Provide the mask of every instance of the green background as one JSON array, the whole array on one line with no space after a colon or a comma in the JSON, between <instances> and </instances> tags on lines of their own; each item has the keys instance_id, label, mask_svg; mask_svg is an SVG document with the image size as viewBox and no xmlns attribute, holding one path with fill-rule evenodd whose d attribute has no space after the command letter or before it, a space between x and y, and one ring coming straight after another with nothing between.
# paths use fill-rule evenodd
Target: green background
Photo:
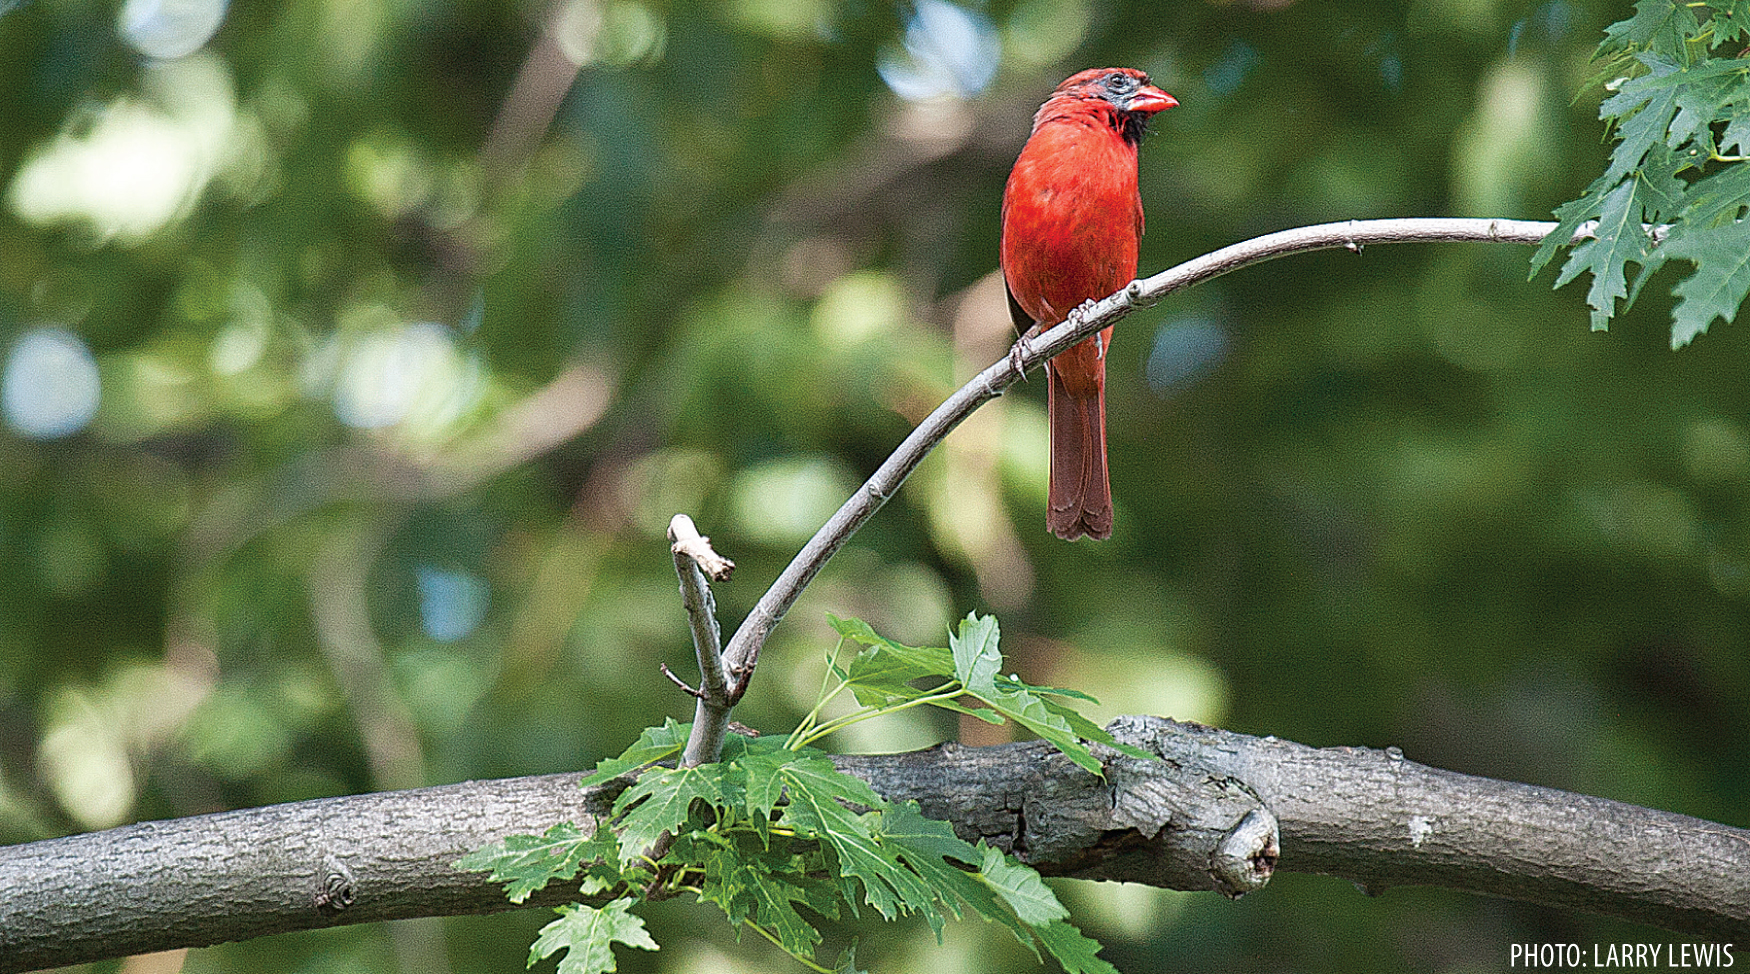
<instances>
[{"instance_id":1,"label":"green background","mask_svg":"<svg viewBox=\"0 0 1750 974\"><path fill-rule=\"evenodd\" d=\"M102 394L90 425L53 439L0 427L0 843L311 797L583 768L689 704L656 669L693 667L663 528L684 511L740 566L716 598L730 630L808 534L955 383L1002 355L1010 334L995 270L1001 187L1037 104L1060 78L1089 65L1134 64L1179 98L1142 146L1143 274L1263 232L1332 219L1449 215L1541 219L1600 172L1606 151L1587 59L1604 26L1632 11L1607 2L967 3L1001 62L990 85L909 103L882 80L930 62L911 4L786 0L523 3L308 0L235 6L198 53L150 61L128 44L111 3L36 0L0 6L0 352L53 325L89 348ZM969 610L999 615L1011 666L1031 682L1078 687L1104 700L1100 716L1149 711L1317 745L1400 746L1411 759L1750 826L1750 515L1750 356L1736 326L1668 352L1669 270L1608 333L1589 333L1581 289L1526 280L1528 247L1461 244L1300 255L1230 275L1132 316L1119 327L1108 386L1116 533L1107 543L1061 543L1044 532L1044 384L1031 382L965 424L826 570L776 633L738 719L782 731L811 705L832 640L825 613L861 616L894 639L936 643ZM1671 940L1661 931L1438 890L1396 889L1368 898L1343 881L1286 873L1246 900L1059 882L1080 923L1125 971L1504 970L1512 943ZM288 935L190 953L189 971L520 971L542 911ZM670 901L649 912L661 953L623 952L623 970L798 970L754 937L738 945L713 908ZM939 948L922 924L849 927L864 962L885 970L1034 970L1032 958L981 924L962 923ZM863 725L831 744L842 750L904 750L960 735L954 723L916 716ZM512 91L561 93L551 117Z\"/></svg>"}]
</instances>

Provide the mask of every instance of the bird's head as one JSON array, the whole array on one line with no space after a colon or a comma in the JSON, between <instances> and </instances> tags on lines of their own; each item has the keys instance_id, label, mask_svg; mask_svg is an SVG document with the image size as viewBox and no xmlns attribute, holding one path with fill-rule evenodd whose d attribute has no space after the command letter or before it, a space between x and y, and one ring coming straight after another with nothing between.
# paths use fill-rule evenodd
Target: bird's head
<instances>
[{"instance_id":1,"label":"bird's head","mask_svg":"<svg viewBox=\"0 0 1750 974\"><path fill-rule=\"evenodd\" d=\"M1095 68L1077 73L1060 84L1036 118L1036 125L1060 110L1094 110L1109 119L1112 126L1128 143L1137 144L1144 133L1148 119L1154 114L1178 106L1174 97L1152 84L1144 72L1131 68Z\"/></svg>"}]
</instances>

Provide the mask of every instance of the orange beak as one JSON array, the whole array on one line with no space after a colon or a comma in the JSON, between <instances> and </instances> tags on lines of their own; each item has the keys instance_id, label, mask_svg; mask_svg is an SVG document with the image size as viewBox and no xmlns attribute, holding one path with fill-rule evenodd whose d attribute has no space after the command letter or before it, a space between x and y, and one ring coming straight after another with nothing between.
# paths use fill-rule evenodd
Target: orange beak
<instances>
[{"instance_id":1,"label":"orange beak","mask_svg":"<svg viewBox=\"0 0 1750 974\"><path fill-rule=\"evenodd\" d=\"M1125 111L1152 114L1176 107L1179 103L1173 96L1152 85L1144 85L1132 94L1126 106Z\"/></svg>"}]
</instances>

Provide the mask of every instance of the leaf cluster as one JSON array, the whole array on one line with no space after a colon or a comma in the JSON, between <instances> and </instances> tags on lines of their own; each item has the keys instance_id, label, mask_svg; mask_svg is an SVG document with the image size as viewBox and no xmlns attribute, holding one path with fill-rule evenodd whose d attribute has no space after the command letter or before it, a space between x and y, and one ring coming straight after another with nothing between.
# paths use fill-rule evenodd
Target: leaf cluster
<instances>
[{"instance_id":1,"label":"leaf cluster","mask_svg":"<svg viewBox=\"0 0 1750 974\"><path fill-rule=\"evenodd\" d=\"M855 970L854 944L828 969L814 957L823 939L818 922L859 915L865 905L887 920L918 914L941 939L946 920L972 914L1002 925L1038 956L1041 946L1069 972L1113 972L1034 869L990 846L963 841L946 823L923 817L915 802L889 803L860 779L847 775L810 742L859 720L924 704L999 722L1010 718L1055 745L1077 764L1098 775L1102 765L1084 741L1098 741L1143 758L1141 750L1119 745L1066 702L1086 696L1000 676L999 630L994 618L968 616L943 648L910 647L882 637L861 620L831 620L843 639L859 647L850 661L828 660L829 685L813 710L790 736L730 737L718 763L671 767L683 752L691 726L673 721L647 729L625 753L602 761L581 784L589 788L630 777L608 814L588 830L560 822L541 836L515 835L478 850L456 863L459 869L487 871L517 903L554 881L577 881L584 897L613 897L601 908L571 903L543 930L531 950L529 964L562 952L561 974L615 971L612 943L657 949L632 909L639 901L687 893L719 907L734 926L753 930L815 971ZM826 703L848 689L862 706L852 714L825 722L819 716Z\"/></svg>"},{"instance_id":2,"label":"leaf cluster","mask_svg":"<svg viewBox=\"0 0 1750 974\"><path fill-rule=\"evenodd\" d=\"M1730 322L1750 291L1750 224L1743 219L1750 200L1750 70L1750 0L1708 0L1692 3L1639 0L1634 17L1611 26L1594 57L1601 63L1607 93L1599 112L1616 141L1606 170L1579 197L1555 210L1559 223L1532 259L1534 275L1589 222L1597 226L1572 248L1555 284L1558 288L1587 271L1593 277L1587 296L1594 330L1604 330L1622 298L1624 311L1632 305L1646 281L1673 257L1694 263L1694 271L1676 286L1671 341L1675 349L1704 333L1716 317Z\"/></svg>"}]
</instances>

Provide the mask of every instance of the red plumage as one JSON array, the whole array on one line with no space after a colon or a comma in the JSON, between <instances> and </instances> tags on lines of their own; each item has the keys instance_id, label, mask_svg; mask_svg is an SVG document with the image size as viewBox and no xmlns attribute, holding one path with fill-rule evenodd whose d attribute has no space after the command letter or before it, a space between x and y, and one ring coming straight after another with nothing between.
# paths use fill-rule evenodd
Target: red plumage
<instances>
[{"instance_id":1,"label":"red plumage","mask_svg":"<svg viewBox=\"0 0 1750 974\"><path fill-rule=\"evenodd\" d=\"M1112 294L1134 279L1144 221L1138 185L1138 146L1149 116L1177 105L1174 98L1150 84L1147 75L1134 69L1112 68L1082 71L1063 82L1035 115L1031 134L1010 175L1003 197L1001 259L1014 324L1025 332L1054 326L1080 304ZM1070 541L1084 534L1099 540L1111 536L1112 506L1106 456L1105 409L1105 357L1113 330L1109 328L1060 354L1047 364L1051 451L1047 527L1057 536Z\"/></svg>"}]
</instances>

